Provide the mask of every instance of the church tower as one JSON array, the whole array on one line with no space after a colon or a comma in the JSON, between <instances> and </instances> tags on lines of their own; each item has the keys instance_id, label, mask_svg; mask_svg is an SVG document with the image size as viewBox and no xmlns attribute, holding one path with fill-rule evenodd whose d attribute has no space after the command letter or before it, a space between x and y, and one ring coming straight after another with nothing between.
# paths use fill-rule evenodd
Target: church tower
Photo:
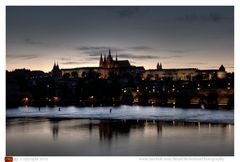
<instances>
[{"instance_id":1,"label":"church tower","mask_svg":"<svg viewBox=\"0 0 240 162\"><path fill-rule=\"evenodd\" d=\"M103 67L106 68L107 59L105 58L107 58L105 53L103 61Z\"/></svg>"},{"instance_id":2,"label":"church tower","mask_svg":"<svg viewBox=\"0 0 240 162\"><path fill-rule=\"evenodd\" d=\"M113 57L112 56L111 49L109 49L108 52L108 54L105 53L103 56L102 52L100 58L99 63L99 67L106 68L118 68L119 66L119 62L123 63L121 62L123 61L118 61L118 56L116 52L115 58ZM126 63L125 61L126 65L127 64L128 67L129 62Z\"/></svg>"},{"instance_id":3,"label":"church tower","mask_svg":"<svg viewBox=\"0 0 240 162\"><path fill-rule=\"evenodd\" d=\"M219 69L219 71L225 71L225 68L222 64Z\"/></svg>"},{"instance_id":4,"label":"church tower","mask_svg":"<svg viewBox=\"0 0 240 162\"><path fill-rule=\"evenodd\" d=\"M159 68L159 70L162 70L162 63L160 63Z\"/></svg>"},{"instance_id":5,"label":"church tower","mask_svg":"<svg viewBox=\"0 0 240 162\"><path fill-rule=\"evenodd\" d=\"M57 78L61 77L61 71L59 67L58 63L55 63L54 61L54 65L52 71L51 70L52 77Z\"/></svg>"},{"instance_id":6,"label":"church tower","mask_svg":"<svg viewBox=\"0 0 240 162\"><path fill-rule=\"evenodd\" d=\"M103 67L103 61L102 52L101 54L99 63L99 67Z\"/></svg>"},{"instance_id":7,"label":"church tower","mask_svg":"<svg viewBox=\"0 0 240 162\"><path fill-rule=\"evenodd\" d=\"M107 68L112 68L113 66L113 60L111 54L111 50L109 48L109 53L107 59Z\"/></svg>"},{"instance_id":8,"label":"church tower","mask_svg":"<svg viewBox=\"0 0 240 162\"><path fill-rule=\"evenodd\" d=\"M157 70L162 70L162 63L159 64L159 61L157 64Z\"/></svg>"}]
</instances>

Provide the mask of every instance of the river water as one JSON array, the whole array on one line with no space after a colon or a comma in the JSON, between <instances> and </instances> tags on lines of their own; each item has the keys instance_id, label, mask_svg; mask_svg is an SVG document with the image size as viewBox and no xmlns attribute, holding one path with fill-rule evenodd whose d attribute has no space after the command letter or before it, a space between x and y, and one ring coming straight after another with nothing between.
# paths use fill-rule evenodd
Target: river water
<instances>
[{"instance_id":1,"label":"river water","mask_svg":"<svg viewBox=\"0 0 240 162\"><path fill-rule=\"evenodd\" d=\"M106 107L92 108L94 107L79 108L71 106L72 107L43 107L39 108L29 107L23 107L7 109L6 132L6 151L7 155L20 156L43 156L41 155L49 156L53 155L58 156L62 155L65 156L72 155L76 156L87 155L131 155L135 156L144 155L165 156L193 155L204 156L208 155L215 156L230 156L234 155L234 136L233 111L220 110L188 109L132 106L110 107Z\"/></svg>"}]
</instances>

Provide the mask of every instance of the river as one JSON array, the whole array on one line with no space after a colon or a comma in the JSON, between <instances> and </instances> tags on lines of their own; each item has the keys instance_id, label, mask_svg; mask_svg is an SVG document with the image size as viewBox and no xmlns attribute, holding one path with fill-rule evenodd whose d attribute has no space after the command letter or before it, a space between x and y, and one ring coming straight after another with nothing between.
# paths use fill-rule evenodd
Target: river
<instances>
[{"instance_id":1,"label":"river","mask_svg":"<svg viewBox=\"0 0 240 162\"><path fill-rule=\"evenodd\" d=\"M230 156L234 155L234 112L231 110L215 110L193 109L149 107L133 106L109 107L90 107L80 108L72 106L68 107L42 107L38 108L34 107L23 107L7 109L6 132L6 152L8 155L19 156L49 156L53 155L58 156L106 155L126 155L137 156L142 155L146 156L150 155L157 156L185 156L192 155L204 156L208 155L215 156Z\"/></svg>"}]
</instances>

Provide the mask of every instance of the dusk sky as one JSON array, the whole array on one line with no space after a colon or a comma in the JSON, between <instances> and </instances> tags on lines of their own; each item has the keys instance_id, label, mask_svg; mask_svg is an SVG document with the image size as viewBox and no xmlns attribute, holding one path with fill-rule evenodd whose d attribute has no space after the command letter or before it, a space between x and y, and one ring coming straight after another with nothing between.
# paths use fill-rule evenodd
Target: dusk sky
<instances>
[{"instance_id":1,"label":"dusk sky","mask_svg":"<svg viewBox=\"0 0 240 162\"><path fill-rule=\"evenodd\" d=\"M100 54L105 53L111 48L113 57L117 52L119 60L128 59L132 65L143 66L147 69L151 69L156 68L157 62L161 62L164 68L185 68L214 69L219 68L222 63L225 66L227 71L234 71L234 7L172 7L95 7L20 7L7 7L6 38L7 48L6 60L7 70L13 70L17 68L25 68L33 70L42 70L46 72L51 71L54 61L59 63L60 68L85 67L98 66Z\"/></svg>"}]
</instances>

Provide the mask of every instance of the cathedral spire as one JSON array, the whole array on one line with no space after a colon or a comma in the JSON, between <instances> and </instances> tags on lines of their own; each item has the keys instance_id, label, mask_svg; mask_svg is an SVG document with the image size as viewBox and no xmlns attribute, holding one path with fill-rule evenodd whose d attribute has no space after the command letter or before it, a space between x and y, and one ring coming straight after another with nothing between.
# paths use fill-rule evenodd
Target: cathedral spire
<instances>
[{"instance_id":1,"label":"cathedral spire","mask_svg":"<svg viewBox=\"0 0 240 162\"><path fill-rule=\"evenodd\" d=\"M111 63L113 60L113 59L111 55L111 50L109 48L109 52L107 58L107 62Z\"/></svg>"},{"instance_id":2,"label":"cathedral spire","mask_svg":"<svg viewBox=\"0 0 240 162\"><path fill-rule=\"evenodd\" d=\"M109 47L109 56L111 56L111 51Z\"/></svg>"},{"instance_id":3,"label":"cathedral spire","mask_svg":"<svg viewBox=\"0 0 240 162\"><path fill-rule=\"evenodd\" d=\"M219 69L219 71L225 71L225 68L222 64Z\"/></svg>"},{"instance_id":4,"label":"cathedral spire","mask_svg":"<svg viewBox=\"0 0 240 162\"><path fill-rule=\"evenodd\" d=\"M99 67L103 67L103 61L102 52L101 54L99 63Z\"/></svg>"},{"instance_id":5,"label":"cathedral spire","mask_svg":"<svg viewBox=\"0 0 240 162\"><path fill-rule=\"evenodd\" d=\"M106 60L106 53L104 56L104 63Z\"/></svg>"}]
</instances>

